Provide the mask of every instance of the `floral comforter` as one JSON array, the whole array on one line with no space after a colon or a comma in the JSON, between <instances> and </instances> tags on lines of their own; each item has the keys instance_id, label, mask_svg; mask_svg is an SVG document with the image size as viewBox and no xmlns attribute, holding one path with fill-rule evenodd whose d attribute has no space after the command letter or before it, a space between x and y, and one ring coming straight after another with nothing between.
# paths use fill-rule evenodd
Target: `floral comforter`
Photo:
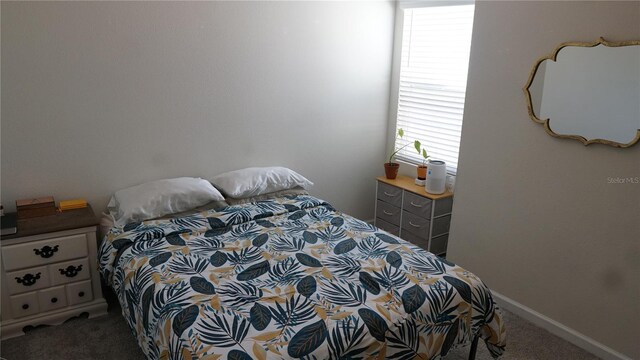
<instances>
[{"instance_id":1,"label":"floral comforter","mask_svg":"<svg viewBox=\"0 0 640 360\"><path fill-rule=\"evenodd\" d=\"M136 335L139 345L149 359L274 359L293 358L316 359L437 359L455 347L468 344L476 334L481 337L494 357L501 356L505 345L505 327L489 290L474 274L362 221L336 211L328 204L314 197L299 195L208 211L180 218L133 223L111 230L100 246L100 271L118 295L124 317Z\"/></svg>"}]
</instances>

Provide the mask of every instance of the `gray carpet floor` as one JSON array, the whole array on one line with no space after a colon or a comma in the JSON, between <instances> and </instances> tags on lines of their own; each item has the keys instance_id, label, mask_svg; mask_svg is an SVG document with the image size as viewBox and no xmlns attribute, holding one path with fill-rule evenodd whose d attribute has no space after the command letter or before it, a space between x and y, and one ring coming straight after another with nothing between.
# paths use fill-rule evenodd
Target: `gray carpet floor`
<instances>
[{"instance_id":1,"label":"gray carpet floor","mask_svg":"<svg viewBox=\"0 0 640 360\"><path fill-rule=\"evenodd\" d=\"M145 358L121 314L121 309L112 295L107 297L109 304L108 315L94 319L74 318L58 326L43 326L29 330L26 335L0 342L0 356L7 360L28 360L32 359L63 360L79 360L83 359L100 360L114 359L123 360L141 360ZM502 359L529 360L559 359L566 360L595 360L599 358L507 311L503 310L508 338L507 350ZM447 360L466 360L468 356L468 347L454 350L443 359ZM484 344L480 341L476 360L487 360L492 359Z\"/></svg>"}]
</instances>

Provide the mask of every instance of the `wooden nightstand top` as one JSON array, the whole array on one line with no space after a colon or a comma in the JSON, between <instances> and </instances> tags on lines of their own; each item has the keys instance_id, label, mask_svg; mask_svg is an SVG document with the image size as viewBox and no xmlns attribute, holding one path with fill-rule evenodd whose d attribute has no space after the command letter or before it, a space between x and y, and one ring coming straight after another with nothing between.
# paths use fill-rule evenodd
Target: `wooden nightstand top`
<instances>
[{"instance_id":1,"label":"wooden nightstand top","mask_svg":"<svg viewBox=\"0 0 640 360\"><path fill-rule=\"evenodd\" d=\"M380 176L376 178L377 180L393 186L398 187L411 192L428 198L432 200L437 200L453 196L453 193L447 190L442 194L433 194L426 192L425 187L423 186L416 185L413 178L406 176L398 175L396 179L388 179L384 176Z\"/></svg>"},{"instance_id":2,"label":"wooden nightstand top","mask_svg":"<svg viewBox=\"0 0 640 360\"><path fill-rule=\"evenodd\" d=\"M90 204L86 208L70 210L56 213L56 215L47 216L24 219L17 220L17 233L0 237L2 240L41 234L86 227L95 226L99 224L99 220L95 216Z\"/></svg>"}]
</instances>

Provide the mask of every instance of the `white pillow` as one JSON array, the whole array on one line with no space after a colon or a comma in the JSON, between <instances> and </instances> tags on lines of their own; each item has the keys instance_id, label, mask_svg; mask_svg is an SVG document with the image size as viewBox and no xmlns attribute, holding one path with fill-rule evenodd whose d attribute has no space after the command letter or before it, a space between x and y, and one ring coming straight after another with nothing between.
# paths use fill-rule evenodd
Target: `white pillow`
<instances>
[{"instance_id":1,"label":"white pillow","mask_svg":"<svg viewBox=\"0 0 640 360\"><path fill-rule=\"evenodd\" d=\"M225 200L221 193L207 181L200 178L180 177L182 178L167 179L154 181L120 190L115 193L108 205L108 210L113 217L117 226L123 226L131 222L142 221L165 215L189 210L213 201Z\"/></svg>"},{"instance_id":2,"label":"white pillow","mask_svg":"<svg viewBox=\"0 0 640 360\"><path fill-rule=\"evenodd\" d=\"M226 195L230 197L239 199L248 197L257 196L268 193L300 187L307 189L313 185L309 180L292 170L282 167L253 167L224 173L213 178L211 182Z\"/></svg>"}]
</instances>

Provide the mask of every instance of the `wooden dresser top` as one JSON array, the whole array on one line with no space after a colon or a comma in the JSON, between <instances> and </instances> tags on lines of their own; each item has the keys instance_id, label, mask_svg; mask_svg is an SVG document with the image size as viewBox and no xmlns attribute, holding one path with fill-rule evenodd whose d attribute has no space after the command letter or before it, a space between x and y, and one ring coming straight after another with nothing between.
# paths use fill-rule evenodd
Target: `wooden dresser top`
<instances>
[{"instance_id":1,"label":"wooden dresser top","mask_svg":"<svg viewBox=\"0 0 640 360\"><path fill-rule=\"evenodd\" d=\"M407 176L398 175L396 179L388 179L384 176L380 176L376 178L377 180L390 185L401 188L424 197L426 197L432 200L437 200L453 196L453 193L447 190L442 194L433 194L426 192L425 187L421 186L415 184L415 179Z\"/></svg>"},{"instance_id":2,"label":"wooden dresser top","mask_svg":"<svg viewBox=\"0 0 640 360\"><path fill-rule=\"evenodd\" d=\"M99 220L95 216L90 204L86 208L70 210L62 212L58 212L54 215L38 217L26 219L19 219L17 222L17 233L9 235L1 236L2 240L41 234L86 227L95 226L99 224Z\"/></svg>"}]
</instances>

